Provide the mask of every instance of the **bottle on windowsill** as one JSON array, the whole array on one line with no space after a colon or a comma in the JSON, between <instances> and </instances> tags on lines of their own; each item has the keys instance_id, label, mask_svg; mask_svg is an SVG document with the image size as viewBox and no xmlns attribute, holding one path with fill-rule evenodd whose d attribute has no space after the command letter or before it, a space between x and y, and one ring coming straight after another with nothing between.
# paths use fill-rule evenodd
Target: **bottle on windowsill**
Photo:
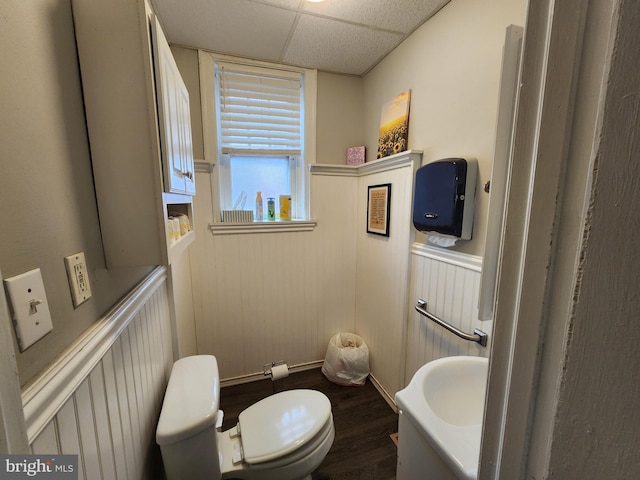
<instances>
[{"instance_id":1,"label":"bottle on windowsill","mask_svg":"<svg viewBox=\"0 0 640 480\"><path fill-rule=\"evenodd\" d=\"M263 219L263 201L262 196L260 191L258 191L256 197L256 221L262 221Z\"/></svg>"},{"instance_id":2,"label":"bottle on windowsill","mask_svg":"<svg viewBox=\"0 0 640 480\"><path fill-rule=\"evenodd\" d=\"M267 203L267 220L270 221L275 221L276 217L275 210L275 198L269 197Z\"/></svg>"}]
</instances>

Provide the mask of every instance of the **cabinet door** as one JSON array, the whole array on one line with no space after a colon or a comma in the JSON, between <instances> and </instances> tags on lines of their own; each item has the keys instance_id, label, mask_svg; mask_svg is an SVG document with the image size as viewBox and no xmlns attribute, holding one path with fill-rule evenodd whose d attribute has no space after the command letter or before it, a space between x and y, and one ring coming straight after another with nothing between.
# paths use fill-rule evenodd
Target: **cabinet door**
<instances>
[{"instance_id":1,"label":"cabinet door","mask_svg":"<svg viewBox=\"0 0 640 480\"><path fill-rule=\"evenodd\" d=\"M193 152L189 100L189 96L186 86L181 78L179 78L180 82L179 96L180 108L179 117L182 134L180 143L181 147L182 167L183 176L185 184L184 187L184 193L194 195L195 193L195 175Z\"/></svg>"},{"instance_id":2,"label":"cabinet door","mask_svg":"<svg viewBox=\"0 0 640 480\"><path fill-rule=\"evenodd\" d=\"M173 193L195 193L194 183L193 162L189 102L188 92L183 81L168 44L157 19L154 17L152 23L152 40L153 44L157 105L159 119L161 148L163 161L164 183L164 190Z\"/></svg>"}]
</instances>

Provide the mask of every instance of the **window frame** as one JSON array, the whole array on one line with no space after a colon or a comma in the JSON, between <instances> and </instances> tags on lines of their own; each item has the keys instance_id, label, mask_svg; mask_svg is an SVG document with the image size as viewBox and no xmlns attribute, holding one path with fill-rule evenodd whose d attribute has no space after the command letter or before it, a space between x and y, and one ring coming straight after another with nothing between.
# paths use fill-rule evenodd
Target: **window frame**
<instances>
[{"instance_id":1,"label":"window frame","mask_svg":"<svg viewBox=\"0 0 640 480\"><path fill-rule=\"evenodd\" d=\"M236 63L244 66L298 73L303 76L303 150L299 162L292 161L291 184L297 198L294 207L295 218L307 222L310 218L310 197L309 188L310 180L309 165L315 164L316 140L316 126L317 70L289 66L257 61L199 50L198 55L200 78L204 157L206 162L219 167L212 170L212 203L214 222L220 222L220 211L226 207L221 199L225 198L232 203L229 164L223 157L222 150L218 144L218 121L216 112L215 62ZM253 192L247 192L249 202L253 200Z\"/></svg>"},{"instance_id":2,"label":"window frame","mask_svg":"<svg viewBox=\"0 0 640 480\"><path fill-rule=\"evenodd\" d=\"M290 181L291 194L292 198L306 198L305 177L305 172L309 170L305 166L304 161L301 155L292 155L272 154L268 157L283 158L288 157L288 173ZM221 209L231 209L236 199L232 197L231 191L232 187L231 176L231 156L246 156L241 154L237 154L221 153L218 164L218 177L220 192L219 198ZM301 210L300 202L294 202L291 206L292 219L297 219L304 220L308 218L307 212ZM248 196L247 201L249 202L247 209L253 209L254 192L247 192ZM255 154L251 157L267 156L268 155ZM262 199L265 202L264 207L266 214L266 197Z\"/></svg>"}]
</instances>

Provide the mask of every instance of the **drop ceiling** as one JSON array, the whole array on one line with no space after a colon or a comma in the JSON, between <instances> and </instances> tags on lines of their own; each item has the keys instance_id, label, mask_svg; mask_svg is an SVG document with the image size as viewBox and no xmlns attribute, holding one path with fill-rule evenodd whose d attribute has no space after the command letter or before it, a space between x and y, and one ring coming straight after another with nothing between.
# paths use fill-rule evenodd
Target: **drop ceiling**
<instances>
[{"instance_id":1,"label":"drop ceiling","mask_svg":"<svg viewBox=\"0 0 640 480\"><path fill-rule=\"evenodd\" d=\"M220 53L358 76L363 76L408 36L451 0L325 0L319 4L302 0L152 0L171 44L198 48Z\"/></svg>"}]
</instances>

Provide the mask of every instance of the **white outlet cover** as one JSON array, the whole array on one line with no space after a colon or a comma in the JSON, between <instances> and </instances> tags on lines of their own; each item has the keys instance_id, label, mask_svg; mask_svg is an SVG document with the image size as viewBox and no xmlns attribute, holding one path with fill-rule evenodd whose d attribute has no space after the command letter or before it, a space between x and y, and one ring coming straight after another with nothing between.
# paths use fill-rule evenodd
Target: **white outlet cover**
<instances>
[{"instance_id":1,"label":"white outlet cover","mask_svg":"<svg viewBox=\"0 0 640 480\"><path fill-rule=\"evenodd\" d=\"M64 258L68 278L74 307L76 308L92 296L87 269L85 257L83 252L79 252L75 254Z\"/></svg>"},{"instance_id":2,"label":"white outlet cover","mask_svg":"<svg viewBox=\"0 0 640 480\"><path fill-rule=\"evenodd\" d=\"M40 269L39 268L4 280L12 309L13 320L21 353L51 331L53 327L47 299Z\"/></svg>"}]
</instances>

